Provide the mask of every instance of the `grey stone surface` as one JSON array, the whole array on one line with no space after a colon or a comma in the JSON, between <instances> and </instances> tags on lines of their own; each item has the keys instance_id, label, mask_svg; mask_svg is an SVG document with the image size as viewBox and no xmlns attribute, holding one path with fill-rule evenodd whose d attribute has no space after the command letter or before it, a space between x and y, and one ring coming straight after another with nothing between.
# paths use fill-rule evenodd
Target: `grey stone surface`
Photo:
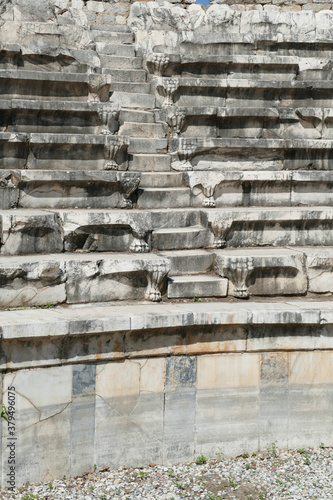
<instances>
[{"instance_id":1,"label":"grey stone surface","mask_svg":"<svg viewBox=\"0 0 333 500\"><path fill-rule=\"evenodd\" d=\"M32 5L23 0L13 0L0 6L0 172L0 332L2 339L0 367L4 380L3 388L15 381L18 385L18 415L22 448L18 464L20 484L28 480L52 481L57 476L82 474L95 467L142 466L151 462L170 464L219 450L231 455L264 448L276 439L281 447L331 442L333 317L330 299L332 292L333 209L332 204L333 138L331 61L333 56L332 13L324 3L318 13L313 3L294 5L228 5L217 2L205 8L190 2L119 2L50 0ZM251 297L245 305L237 299Z\"/></svg>"}]
</instances>

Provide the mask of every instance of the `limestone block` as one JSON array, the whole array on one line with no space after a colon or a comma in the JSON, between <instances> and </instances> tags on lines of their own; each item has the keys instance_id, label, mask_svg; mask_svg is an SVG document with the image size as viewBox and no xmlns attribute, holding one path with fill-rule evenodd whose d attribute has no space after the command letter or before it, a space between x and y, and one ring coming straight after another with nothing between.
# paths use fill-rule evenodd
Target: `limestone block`
<instances>
[{"instance_id":1,"label":"limestone block","mask_svg":"<svg viewBox=\"0 0 333 500\"><path fill-rule=\"evenodd\" d=\"M289 364L288 353L262 353L261 358L261 377L260 400L260 439L259 446L261 450L265 450L272 442L277 441L279 447L288 447L288 434L285 429L288 429L289 406L288 395L288 374Z\"/></svg>"},{"instance_id":2,"label":"limestone block","mask_svg":"<svg viewBox=\"0 0 333 500\"><path fill-rule=\"evenodd\" d=\"M320 293L333 293L333 251L331 248L325 249L316 249L312 248L306 249L302 249L306 253L307 261L307 271L309 282L309 292Z\"/></svg>"},{"instance_id":3,"label":"limestone block","mask_svg":"<svg viewBox=\"0 0 333 500\"><path fill-rule=\"evenodd\" d=\"M124 464L147 464L152 460L159 462L162 458L163 401L163 393L157 392L146 392L145 374L141 386L140 379L140 374L146 363L128 360L118 363L99 364L96 369L96 412L95 421L96 425L95 446L95 452L98 466L106 466L109 462L114 468ZM136 445L140 442L140 446Z\"/></svg>"},{"instance_id":4,"label":"limestone block","mask_svg":"<svg viewBox=\"0 0 333 500\"><path fill-rule=\"evenodd\" d=\"M105 254L101 256L96 256L92 259L83 255L67 263L67 279L66 283L67 299L69 303L91 302L141 298L154 301L160 301L165 283L166 276L169 270L169 264L167 260L153 256L143 256L139 258L127 255L126 259L122 256L118 259L114 256L106 258Z\"/></svg>"},{"instance_id":5,"label":"limestone block","mask_svg":"<svg viewBox=\"0 0 333 500\"><path fill-rule=\"evenodd\" d=\"M284 246L321 245L328 246L333 245L331 230L332 226L332 215L330 209L298 207L292 210L286 209L253 208L245 212L240 209L221 209L217 212L208 212L210 224L215 238L215 246L223 249L226 245L235 247L246 246L258 246L265 245ZM242 221L241 226L238 221Z\"/></svg>"},{"instance_id":6,"label":"limestone block","mask_svg":"<svg viewBox=\"0 0 333 500\"><path fill-rule=\"evenodd\" d=\"M51 252L62 252L63 248L63 244L61 231L56 214L39 211L33 211L25 210L21 212L8 210L0 213L1 227L1 255L18 255Z\"/></svg>"},{"instance_id":7,"label":"limestone block","mask_svg":"<svg viewBox=\"0 0 333 500\"><path fill-rule=\"evenodd\" d=\"M197 360L198 371L197 386L198 391L207 390L239 388L250 387L258 387L260 379L260 354L227 354L200 356Z\"/></svg>"},{"instance_id":8,"label":"limestone block","mask_svg":"<svg viewBox=\"0 0 333 500\"><path fill-rule=\"evenodd\" d=\"M16 414L17 436L21 451L17 456L16 466L20 473L20 482L27 482L32 475L40 480L50 481L62 475L64 470L70 471L70 433L72 389L72 366L59 366L48 368L41 368L22 370L14 374L9 372L6 376L4 382L4 387L14 386L16 397ZM5 391L5 404L8 405Z\"/></svg>"},{"instance_id":9,"label":"limestone block","mask_svg":"<svg viewBox=\"0 0 333 500\"><path fill-rule=\"evenodd\" d=\"M85 207L98 208L107 207L132 208L132 201L131 197L139 185L140 179L140 174L125 172L103 172L99 173L86 171L86 172L79 171L75 172L61 171L53 171L31 170L21 174L20 189L20 198L18 206L26 208L41 208L45 207L56 208L87 208ZM98 192L100 197L96 196Z\"/></svg>"},{"instance_id":10,"label":"limestone block","mask_svg":"<svg viewBox=\"0 0 333 500\"><path fill-rule=\"evenodd\" d=\"M31 262L31 257L18 260L13 257L1 260L0 271L0 303L2 307L22 307L38 305L63 303L66 299L65 285L64 282L66 278L66 269L64 261L50 258L44 258L37 262Z\"/></svg>"},{"instance_id":11,"label":"limestone block","mask_svg":"<svg viewBox=\"0 0 333 500\"><path fill-rule=\"evenodd\" d=\"M232 284L230 284L230 293L239 298L247 298L249 294L260 295L294 295L307 293L307 276L305 270L305 257L298 252L294 252L290 250L282 249L275 250L271 249L263 250L258 249L244 250L235 249L230 253L224 250L215 251L215 270L221 276L225 276L229 278Z\"/></svg>"},{"instance_id":12,"label":"limestone block","mask_svg":"<svg viewBox=\"0 0 333 500\"><path fill-rule=\"evenodd\" d=\"M216 355L199 356L197 360L198 366L197 381L197 403L196 408L197 452L212 454L218 452L220 447L229 454L241 453L241 449L251 449L256 446L257 429L256 424L259 413L260 354L220 354Z\"/></svg>"},{"instance_id":13,"label":"limestone block","mask_svg":"<svg viewBox=\"0 0 333 500\"><path fill-rule=\"evenodd\" d=\"M332 41L332 32L330 28L332 24L333 12L329 10L322 10L315 14L316 30L316 38L320 41Z\"/></svg>"},{"instance_id":14,"label":"limestone block","mask_svg":"<svg viewBox=\"0 0 333 500\"><path fill-rule=\"evenodd\" d=\"M129 251L142 253L150 251L150 234L153 228L152 218L150 212L136 211L131 212L108 210L94 212L90 211L79 212L63 210L64 211L57 211L62 222L65 248L68 251L82 250L87 252L96 251Z\"/></svg>"}]
</instances>

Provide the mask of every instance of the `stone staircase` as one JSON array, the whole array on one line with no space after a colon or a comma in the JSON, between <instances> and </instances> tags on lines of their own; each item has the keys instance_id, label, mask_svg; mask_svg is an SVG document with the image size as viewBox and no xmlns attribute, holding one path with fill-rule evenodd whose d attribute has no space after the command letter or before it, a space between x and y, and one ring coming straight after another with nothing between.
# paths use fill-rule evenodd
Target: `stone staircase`
<instances>
[{"instance_id":1,"label":"stone staircase","mask_svg":"<svg viewBox=\"0 0 333 500\"><path fill-rule=\"evenodd\" d=\"M320 289L323 274L331 282L331 264L333 253L332 149L333 138L329 58L333 47L326 45L319 61L312 42L272 42L268 37L254 44L240 38L214 44L180 44L177 50L142 54L135 50L133 34L127 26L91 25L90 33L101 67L95 68L78 62L75 58L24 57L17 46L4 47L0 63L1 113L0 122L1 206L1 308L132 300L190 299L261 296L291 296L331 292L331 284Z\"/></svg>"}]
</instances>

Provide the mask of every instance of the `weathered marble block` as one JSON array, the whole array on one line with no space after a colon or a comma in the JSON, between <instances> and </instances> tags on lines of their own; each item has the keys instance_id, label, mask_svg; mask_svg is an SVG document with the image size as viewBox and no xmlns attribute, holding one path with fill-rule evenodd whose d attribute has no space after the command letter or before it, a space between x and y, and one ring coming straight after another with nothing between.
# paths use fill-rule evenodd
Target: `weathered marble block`
<instances>
[{"instance_id":1,"label":"weathered marble block","mask_svg":"<svg viewBox=\"0 0 333 500\"><path fill-rule=\"evenodd\" d=\"M295 251L283 249L245 249L234 249L229 254L227 250L215 251L215 262L214 266L216 273L223 277L227 277L232 282L229 286L229 293L239 298L247 298L251 295L296 295L305 294L308 288L304 254Z\"/></svg>"}]
</instances>

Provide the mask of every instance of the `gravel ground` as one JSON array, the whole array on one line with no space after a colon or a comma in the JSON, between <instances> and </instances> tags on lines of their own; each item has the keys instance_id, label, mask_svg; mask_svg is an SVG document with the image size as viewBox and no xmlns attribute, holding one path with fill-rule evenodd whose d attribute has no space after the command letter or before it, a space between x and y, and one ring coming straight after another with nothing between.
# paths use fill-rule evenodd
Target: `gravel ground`
<instances>
[{"instance_id":1,"label":"gravel ground","mask_svg":"<svg viewBox=\"0 0 333 500\"><path fill-rule=\"evenodd\" d=\"M29 484L13 493L1 489L1 500L17 499L24 500L38 499L51 500L96 500L120 499L127 500L179 500L183 498L215 500L219 499L258 500L266 499L279 500L284 498L293 499L333 499L333 448L304 449L280 451L272 444L265 453L250 455L246 453L235 458L224 458L222 454L214 460L206 461L205 456L198 457L196 463L179 464L169 467L152 464L143 468L122 468L113 472L107 468L70 479L55 480L51 483L37 484Z\"/></svg>"}]
</instances>

